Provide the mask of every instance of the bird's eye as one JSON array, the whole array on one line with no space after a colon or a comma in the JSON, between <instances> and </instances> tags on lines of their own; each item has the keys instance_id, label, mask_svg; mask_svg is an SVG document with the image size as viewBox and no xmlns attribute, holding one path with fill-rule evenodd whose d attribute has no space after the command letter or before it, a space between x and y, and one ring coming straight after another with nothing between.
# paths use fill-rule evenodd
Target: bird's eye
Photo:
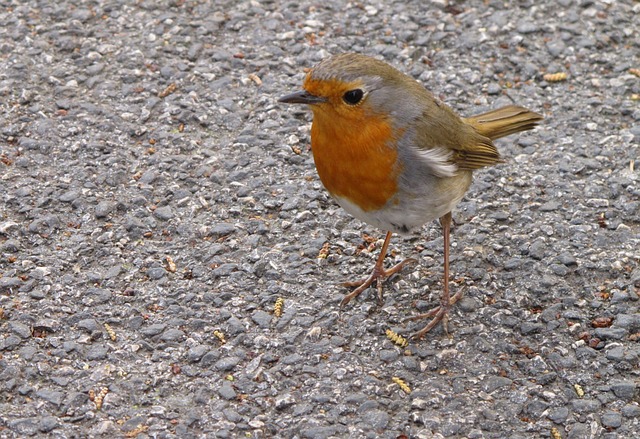
<instances>
[{"instance_id":1,"label":"bird's eye","mask_svg":"<svg viewBox=\"0 0 640 439\"><path fill-rule=\"evenodd\" d=\"M359 89L353 89L355 90L350 90L344 93L343 98L344 102L348 104L349 105L357 105L362 99L364 95L364 94L363 90Z\"/></svg>"}]
</instances>

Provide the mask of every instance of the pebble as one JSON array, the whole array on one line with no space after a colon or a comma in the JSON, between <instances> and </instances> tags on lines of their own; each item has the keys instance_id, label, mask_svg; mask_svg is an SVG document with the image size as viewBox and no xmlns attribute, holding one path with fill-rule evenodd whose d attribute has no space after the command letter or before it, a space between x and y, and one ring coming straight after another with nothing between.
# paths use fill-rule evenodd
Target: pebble
<instances>
[{"instance_id":1,"label":"pebble","mask_svg":"<svg viewBox=\"0 0 640 439\"><path fill-rule=\"evenodd\" d=\"M36 392L35 396L43 400L53 404L57 407L61 405L65 396L64 392L42 389Z\"/></svg>"},{"instance_id":2,"label":"pebble","mask_svg":"<svg viewBox=\"0 0 640 439\"><path fill-rule=\"evenodd\" d=\"M94 211L96 218L104 218L106 217L113 212L116 206L116 204L112 202L108 201L103 201L99 203L98 203Z\"/></svg>"},{"instance_id":3,"label":"pebble","mask_svg":"<svg viewBox=\"0 0 640 439\"><path fill-rule=\"evenodd\" d=\"M198 345L190 348L187 354L187 357L190 362L197 362L201 360L203 356L207 353L209 349L207 346L203 345Z\"/></svg>"},{"instance_id":4,"label":"pebble","mask_svg":"<svg viewBox=\"0 0 640 439\"><path fill-rule=\"evenodd\" d=\"M390 420L390 415L386 412L382 410L376 409L372 409L374 410L369 410L363 413L362 417L362 421L366 424L368 428L371 428L375 430L384 430L387 426Z\"/></svg>"},{"instance_id":5,"label":"pebble","mask_svg":"<svg viewBox=\"0 0 640 439\"><path fill-rule=\"evenodd\" d=\"M589 436L589 430L590 432L589 426L583 423L575 423L572 427L568 434L567 439L583 439Z\"/></svg>"},{"instance_id":6,"label":"pebble","mask_svg":"<svg viewBox=\"0 0 640 439\"><path fill-rule=\"evenodd\" d=\"M636 384L634 381L622 380L611 382L610 387L611 391L619 398L625 400L631 400L635 397L636 391Z\"/></svg>"},{"instance_id":7,"label":"pebble","mask_svg":"<svg viewBox=\"0 0 640 439\"><path fill-rule=\"evenodd\" d=\"M483 380L481 386L482 390L490 394L496 390L501 388L511 386L513 382L512 380L506 377L494 376L489 376Z\"/></svg>"},{"instance_id":8,"label":"pebble","mask_svg":"<svg viewBox=\"0 0 640 439\"><path fill-rule=\"evenodd\" d=\"M239 364L240 364L242 360L240 357L232 356L228 356L230 357L225 357L217 361L214 366L217 370L222 371L229 371L235 368Z\"/></svg>"},{"instance_id":9,"label":"pebble","mask_svg":"<svg viewBox=\"0 0 640 439\"><path fill-rule=\"evenodd\" d=\"M30 338L32 334L31 328L29 326L19 322L11 321L8 326L10 331L15 334L24 339Z\"/></svg>"},{"instance_id":10,"label":"pebble","mask_svg":"<svg viewBox=\"0 0 640 439\"><path fill-rule=\"evenodd\" d=\"M262 328L266 328L270 327L273 317L271 314L261 310L258 310L252 314L252 319L258 326Z\"/></svg>"},{"instance_id":11,"label":"pebble","mask_svg":"<svg viewBox=\"0 0 640 439\"><path fill-rule=\"evenodd\" d=\"M232 224L228 223L220 223L213 225L210 230L210 234L214 236L226 236L231 234L235 232L236 231L236 227Z\"/></svg>"},{"instance_id":12,"label":"pebble","mask_svg":"<svg viewBox=\"0 0 640 439\"><path fill-rule=\"evenodd\" d=\"M602 414L601 419L602 425L606 428L612 428L616 429L622 427L622 416L619 412L608 411Z\"/></svg>"},{"instance_id":13,"label":"pebble","mask_svg":"<svg viewBox=\"0 0 640 439\"><path fill-rule=\"evenodd\" d=\"M166 326L165 324L152 324L142 329L141 332L144 335L148 337L152 337L161 333L165 330Z\"/></svg>"},{"instance_id":14,"label":"pebble","mask_svg":"<svg viewBox=\"0 0 640 439\"><path fill-rule=\"evenodd\" d=\"M77 324L77 328L84 329L90 332L100 331L103 329L102 328L95 319L82 319L84 320L80 320Z\"/></svg>"},{"instance_id":15,"label":"pebble","mask_svg":"<svg viewBox=\"0 0 640 439\"><path fill-rule=\"evenodd\" d=\"M229 381L223 381L222 385L221 386L218 391L218 393L223 399L228 400L232 400L236 399L237 395L237 394L233 387L231 382Z\"/></svg>"},{"instance_id":16,"label":"pebble","mask_svg":"<svg viewBox=\"0 0 640 439\"><path fill-rule=\"evenodd\" d=\"M20 418L12 419L8 420L7 424L10 430L22 436L34 436L39 430L39 418L31 417L33 418Z\"/></svg>"},{"instance_id":17,"label":"pebble","mask_svg":"<svg viewBox=\"0 0 640 439\"><path fill-rule=\"evenodd\" d=\"M180 341L184 339L185 335L184 331L175 328L171 328L163 332L160 338L161 340L166 341Z\"/></svg>"},{"instance_id":18,"label":"pebble","mask_svg":"<svg viewBox=\"0 0 640 439\"><path fill-rule=\"evenodd\" d=\"M166 221L171 219L175 216L173 210L170 206L161 206L163 207L158 207L154 212L154 216L159 219L162 220Z\"/></svg>"},{"instance_id":19,"label":"pebble","mask_svg":"<svg viewBox=\"0 0 640 439\"><path fill-rule=\"evenodd\" d=\"M572 409L577 412L582 414L587 413L592 413L597 411L601 407L601 403L597 400L593 399L582 398L580 399L575 399L571 401Z\"/></svg>"},{"instance_id":20,"label":"pebble","mask_svg":"<svg viewBox=\"0 0 640 439\"><path fill-rule=\"evenodd\" d=\"M640 414L640 406L638 406L636 402L629 404L628 404L624 406L621 410L622 415L628 418L637 418Z\"/></svg>"},{"instance_id":21,"label":"pebble","mask_svg":"<svg viewBox=\"0 0 640 439\"><path fill-rule=\"evenodd\" d=\"M567 420L569 413L568 407L558 407L550 410L547 416L550 420L557 424L563 424Z\"/></svg>"},{"instance_id":22,"label":"pebble","mask_svg":"<svg viewBox=\"0 0 640 439\"><path fill-rule=\"evenodd\" d=\"M85 356L88 361L97 361L106 359L108 356L109 348L105 346L92 346L87 352Z\"/></svg>"},{"instance_id":23,"label":"pebble","mask_svg":"<svg viewBox=\"0 0 640 439\"><path fill-rule=\"evenodd\" d=\"M612 326L608 328L596 328L595 332L595 336L601 339L608 340L620 340L627 336L628 331L623 328L617 328Z\"/></svg>"},{"instance_id":24,"label":"pebble","mask_svg":"<svg viewBox=\"0 0 640 439\"><path fill-rule=\"evenodd\" d=\"M290 407L296 403L296 400L291 394L287 393L280 396L276 397L275 401L275 405L276 409L281 411L286 409Z\"/></svg>"},{"instance_id":25,"label":"pebble","mask_svg":"<svg viewBox=\"0 0 640 439\"><path fill-rule=\"evenodd\" d=\"M59 422L57 417L53 416L43 416L39 421L39 428L38 426L39 431L44 433L48 433L52 431L60 426L60 422Z\"/></svg>"}]
</instances>

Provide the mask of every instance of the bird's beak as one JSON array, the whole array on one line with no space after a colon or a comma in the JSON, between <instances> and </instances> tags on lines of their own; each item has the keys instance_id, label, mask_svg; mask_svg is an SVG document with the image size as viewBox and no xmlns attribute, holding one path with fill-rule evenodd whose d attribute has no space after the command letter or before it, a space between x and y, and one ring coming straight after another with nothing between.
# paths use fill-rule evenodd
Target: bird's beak
<instances>
[{"instance_id":1,"label":"bird's beak","mask_svg":"<svg viewBox=\"0 0 640 439\"><path fill-rule=\"evenodd\" d=\"M285 96L278 99L278 102L292 104L307 104L309 105L320 104L328 101L326 98L312 95L305 90L302 90Z\"/></svg>"}]
</instances>

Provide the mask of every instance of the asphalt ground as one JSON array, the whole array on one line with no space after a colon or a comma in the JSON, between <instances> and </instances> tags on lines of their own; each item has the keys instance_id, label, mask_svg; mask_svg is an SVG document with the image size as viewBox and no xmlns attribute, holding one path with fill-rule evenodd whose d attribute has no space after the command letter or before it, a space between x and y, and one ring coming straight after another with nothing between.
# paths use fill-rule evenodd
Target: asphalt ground
<instances>
[{"instance_id":1,"label":"asphalt ground","mask_svg":"<svg viewBox=\"0 0 640 439\"><path fill-rule=\"evenodd\" d=\"M640 4L636 1L393 1L389 2L169 1L0 1L0 437L98 438L103 437L198 438L636 438L640 433L639 380L640 205L640 36ZM383 233L343 213L319 183L309 148L310 112L278 104L276 98L300 88L305 70L331 54L349 51L377 57L412 75L463 116L514 103L542 113L546 119L538 129L497 141L506 163L475 173L474 184L453 215L452 292L465 288L465 296L452 310L448 336L440 327L403 348L386 337L387 328L406 337L425 323L404 320L436 305L442 288L442 236L438 223L429 224L413 235L393 238L388 264L413 256L419 261L386 283L382 306L370 290L340 311L341 282L366 275L375 260Z\"/></svg>"}]
</instances>

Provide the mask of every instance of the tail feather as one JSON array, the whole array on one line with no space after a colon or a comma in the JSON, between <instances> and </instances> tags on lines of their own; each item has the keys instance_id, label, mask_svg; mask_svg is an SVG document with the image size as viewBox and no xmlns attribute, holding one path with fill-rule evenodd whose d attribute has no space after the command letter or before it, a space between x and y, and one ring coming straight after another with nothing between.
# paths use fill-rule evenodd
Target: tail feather
<instances>
[{"instance_id":1,"label":"tail feather","mask_svg":"<svg viewBox=\"0 0 640 439\"><path fill-rule=\"evenodd\" d=\"M493 140L515 133L532 129L544 118L539 114L518 106L510 105L478 115L466 118L465 122L472 126L478 133Z\"/></svg>"}]
</instances>

